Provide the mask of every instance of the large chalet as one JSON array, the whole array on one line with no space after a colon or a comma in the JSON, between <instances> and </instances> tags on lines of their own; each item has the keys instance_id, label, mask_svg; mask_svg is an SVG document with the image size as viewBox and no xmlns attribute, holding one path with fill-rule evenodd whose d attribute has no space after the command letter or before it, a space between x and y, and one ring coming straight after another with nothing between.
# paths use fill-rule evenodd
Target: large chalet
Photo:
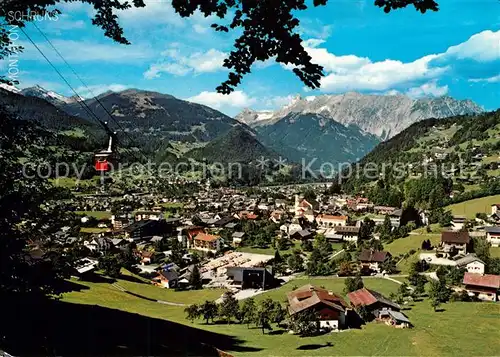
<instances>
[{"instance_id":1,"label":"large chalet","mask_svg":"<svg viewBox=\"0 0 500 357\"><path fill-rule=\"evenodd\" d=\"M289 303L288 309L291 316L302 311L311 309L318 313L319 318L318 323L320 329L329 330L337 330L343 328L346 322L346 309L348 306L344 299L338 295L325 289L308 284L297 289L287 294L288 303Z\"/></svg>"},{"instance_id":2,"label":"large chalet","mask_svg":"<svg viewBox=\"0 0 500 357\"><path fill-rule=\"evenodd\" d=\"M392 256L389 252L382 251L378 251L373 249L363 249L359 255L358 260L360 264L360 270L372 270L378 272L380 271L380 265L385 262L389 260Z\"/></svg>"},{"instance_id":3,"label":"large chalet","mask_svg":"<svg viewBox=\"0 0 500 357\"><path fill-rule=\"evenodd\" d=\"M447 256L450 256L450 254L454 249L456 254L460 254L465 255L467 254L467 246L470 241L470 237L467 231L446 231L441 233L441 242L438 251L442 253Z\"/></svg>"}]
</instances>

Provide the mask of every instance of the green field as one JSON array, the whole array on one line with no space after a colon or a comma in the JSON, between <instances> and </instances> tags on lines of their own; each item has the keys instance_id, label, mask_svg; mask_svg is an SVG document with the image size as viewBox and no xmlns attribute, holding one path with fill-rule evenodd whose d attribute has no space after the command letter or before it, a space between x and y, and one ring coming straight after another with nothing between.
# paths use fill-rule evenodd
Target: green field
<instances>
[{"instance_id":1,"label":"green field","mask_svg":"<svg viewBox=\"0 0 500 357\"><path fill-rule=\"evenodd\" d=\"M446 209L451 210L452 214L465 216L470 219L476 218L476 213L482 213L491 214L491 205L493 204L500 203L500 195L496 195L494 196L489 196L481 198L471 200L448 206Z\"/></svg>"},{"instance_id":2,"label":"green field","mask_svg":"<svg viewBox=\"0 0 500 357\"><path fill-rule=\"evenodd\" d=\"M413 235L413 234L406 237L394 240L393 242L384 246L384 250L389 251L393 256L408 253L412 249L416 250L420 250L423 241L429 239L434 247L439 243L441 238L440 234L427 234Z\"/></svg>"},{"instance_id":3,"label":"green field","mask_svg":"<svg viewBox=\"0 0 500 357\"><path fill-rule=\"evenodd\" d=\"M160 206L169 209L182 209L184 205L183 203L179 202L168 202L166 203L162 203L158 205Z\"/></svg>"},{"instance_id":4,"label":"green field","mask_svg":"<svg viewBox=\"0 0 500 357\"><path fill-rule=\"evenodd\" d=\"M427 233L427 226L424 226L416 229L411 232L412 233L424 234L435 233L439 233L439 234L443 231L447 230L449 228L443 227L442 228L439 224L435 223L436 224L430 224L428 227L430 227L431 231Z\"/></svg>"},{"instance_id":5,"label":"green field","mask_svg":"<svg viewBox=\"0 0 500 357\"><path fill-rule=\"evenodd\" d=\"M110 219L112 215L112 213L107 211L76 211L75 213L79 215L88 216L93 217L100 220L101 219Z\"/></svg>"},{"instance_id":6,"label":"green field","mask_svg":"<svg viewBox=\"0 0 500 357\"><path fill-rule=\"evenodd\" d=\"M410 270L411 265L415 262L419 260L419 253L416 253L407 258L402 260L398 265L397 263L397 269L400 273L401 274L408 274Z\"/></svg>"},{"instance_id":7,"label":"green field","mask_svg":"<svg viewBox=\"0 0 500 357\"><path fill-rule=\"evenodd\" d=\"M108 232L111 230L107 228L102 228L86 227L82 227L80 230L80 232L84 233L95 234Z\"/></svg>"},{"instance_id":8,"label":"green field","mask_svg":"<svg viewBox=\"0 0 500 357\"><path fill-rule=\"evenodd\" d=\"M50 179L50 180L54 185L58 187L62 187L70 189L74 189L77 187L84 187L82 188L91 187L95 187L97 182L93 179L89 180L78 180L77 178L67 177L62 177L60 178L54 179Z\"/></svg>"},{"instance_id":9,"label":"green field","mask_svg":"<svg viewBox=\"0 0 500 357\"><path fill-rule=\"evenodd\" d=\"M492 258L500 258L500 247L490 247L490 254Z\"/></svg>"},{"instance_id":10,"label":"green field","mask_svg":"<svg viewBox=\"0 0 500 357\"><path fill-rule=\"evenodd\" d=\"M98 305L171 321L192 327L202 329L237 338L241 345L225 350L236 356L361 356L373 355L394 356L445 356L500 355L500 345L498 334L500 327L500 304L486 303L451 303L443 305L444 311L434 313L428 301L417 302L406 313L415 327L407 330L394 329L383 324L370 323L359 330L352 330L313 337L302 338L278 329L271 334L262 335L261 329L232 324L205 325L202 321L192 324L186 320L182 307L164 305L139 299L117 290L107 283L78 282L91 289L63 294L63 301L81 304ZM283 301L285 292L307 283L323 286L341 294L344 284L343 279L298 279L278 289L258 296L257 301L268 296ZM127 285L127 289L135 289L146 295L166 294L170 299L202 302L207 297L198 291L185 293L179 293L136 283L119 281L119 285ZM382 279L366 278L365 285L386 294L397 289L399 284ZM255 350L251 352L243 352L241 347ZM152 291L157 288L160 292ZM179 299L175 295L181 294Z\"/></svg>"}]
</instances>

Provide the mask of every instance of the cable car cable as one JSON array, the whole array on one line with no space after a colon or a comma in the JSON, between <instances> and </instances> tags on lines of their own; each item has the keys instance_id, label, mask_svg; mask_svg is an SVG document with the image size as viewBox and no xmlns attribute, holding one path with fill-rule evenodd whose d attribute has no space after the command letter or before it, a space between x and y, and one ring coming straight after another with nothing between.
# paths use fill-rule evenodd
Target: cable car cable
<instances>
[{"instance_id":1,"label":"cable car cable","mask_svg":"<svg viewBox=\"0 0 500 357\"><path fill-rule=\"evenodd\" d=\"M108 130L106 124L94 114L92 110L82 101L80 96L78 93L71 85L57 68L36 44L32 39L21 26L20 29L23 33L33 45L49 64L56 72L66 84L74 93L76 95L77 101L87 113L90 117L95 119L104 127L106 131Z\"/></svg>"},{"instance_id":2,"label":"cable car cable","mask_svg":"<svg viewBox=\"0 0 500 357\"><path fill-rule=\"evenodd\" d=\"M52 48L56 53L63 61L66 65L83 85L89 92L92 96L95 101L101 106L106 113L115 123L122 132L128 137L130 144L135 144L133 139L131 137L125 130L122 126L104 105L74 69L67 61L60 52L40 28L34 22L33 25L45 39ZM141 151L138 145L134 145L139 149L139 151L146 160L149 160L147 156Z\"/></svg>"}]
</instances>

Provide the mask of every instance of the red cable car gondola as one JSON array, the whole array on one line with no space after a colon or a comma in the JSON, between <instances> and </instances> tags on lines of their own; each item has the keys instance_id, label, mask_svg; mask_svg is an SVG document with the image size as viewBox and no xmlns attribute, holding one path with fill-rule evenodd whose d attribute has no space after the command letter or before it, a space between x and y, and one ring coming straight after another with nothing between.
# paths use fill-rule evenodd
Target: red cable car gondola
<instances>
[{"instance_id":1,"label":"red cable car gondola","mask_svg":"<svg viewBox=\"0 0 500 357\"><path fill-rule=\"evenodd\" d=\"M115 152L114 148L115 144L115 134L110 133L108 146L107 148L96 153L94 155L95 170L100 173L104 173L110 171L112 167L112 163L111 162L114 156Z\"/></svg>"}]
</instances>

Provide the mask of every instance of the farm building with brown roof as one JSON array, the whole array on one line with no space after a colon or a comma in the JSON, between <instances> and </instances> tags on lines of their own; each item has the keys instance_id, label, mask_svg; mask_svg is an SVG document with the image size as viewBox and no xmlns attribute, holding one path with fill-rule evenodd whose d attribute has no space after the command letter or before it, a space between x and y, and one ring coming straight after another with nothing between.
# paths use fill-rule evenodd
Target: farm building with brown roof
<instances>
[{"instance_id":1,"label":"farm building with brown roof","mask_svg":"<svg viewBox=\"0 0 500 357\"><path fill-rule=\"evenodd\" d=\"M341 296L327 290L308 284L286 294L289 305L288 309L289 313L292 317L296 314L307 310L311 310L317 313L319 317L318 324L321 329L330 330L337 330L343 328L345 325L345 319L347 304Z\"/></svg>"},{"instance_id":2,"label":"farm building with brown roof","mask_svg":"<svg viewBox=\"0 0 500 357\"><path fill-rule=\"evenodd\" d=\"M470 296L474 296L480 300L491 301L498 301L499 297L498 298L500 287L500 275L482 274L477 274L465 272L464 276L463 283L466 289Z\"/></svg>"}]
</instances>

